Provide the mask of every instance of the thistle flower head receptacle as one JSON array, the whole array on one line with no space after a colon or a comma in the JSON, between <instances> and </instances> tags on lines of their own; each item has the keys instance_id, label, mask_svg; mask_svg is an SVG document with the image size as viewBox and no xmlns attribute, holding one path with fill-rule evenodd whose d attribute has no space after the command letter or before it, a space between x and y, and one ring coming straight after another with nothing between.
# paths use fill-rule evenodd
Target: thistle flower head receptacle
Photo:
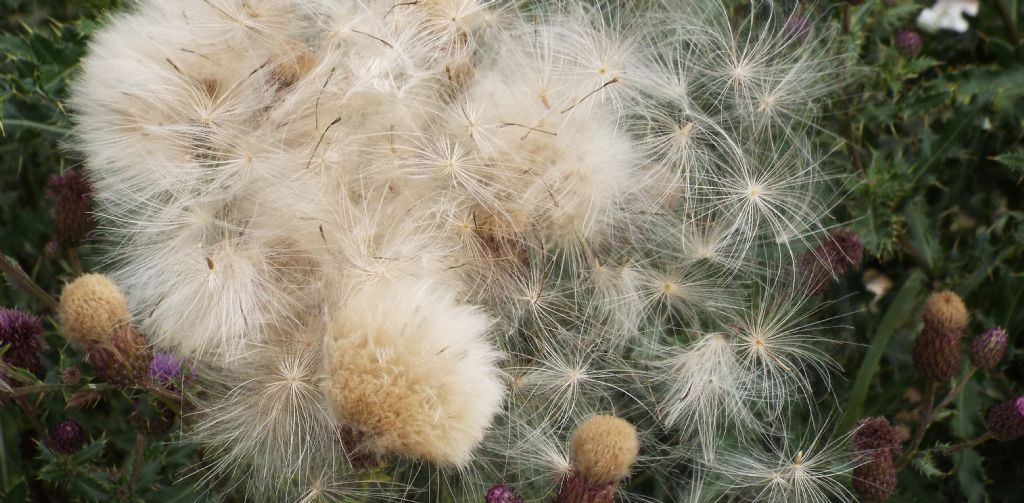
<instances>
[{"instance_id":1,"label":"thistle flower head receptacle","mask_svg":"<svg viewBox=\"0 0 1024 503\"><path fill-rule=\"evenodd\" d=\"M938 383L947 381L958 371L962 360L962 352L959 332L932 331L926 326L925 330L917 337L912 352L912 361L917 372L927 381Z\"/></svg>"},{"instance_id":2,"label":"thistle flower head receptacle","mask_svg":"<svg viewBox=\"0 0 1024 503\"><path fill-rule=\"evenodd\" d=\"M53 450L62 454L73 454L82 448L85 444L87 439L85 431L80 423L72 419L61 421L50 430L50 445Z\"/></svg>"},{"instance_id":3,"label":"thistle flower head receptacle","mask_svg":"<svg viewBox=\"0 0 1024 503\"><path fill-rule=\"evenodd\" d=\"M862 451L868 451L873 454L879 452L886 453L892 456L898 456L901 452L901 440L899 432L889 422L885 417L870 417L862 419L855 425L851 440L857 450Z\"/></svg>"},{"instance_id":4,"label":"thistle flower head receptacle","mask_svg":"<svg viewBox=\"0 0 1024 503\"><path fill-rule=\"evenodd\" d=\"M969 355L972 363L979 368L987 370L993 368L998 364L1004 353L1008 342L1008 333L1002 327L993 327L975 337L970 346Z\"/></svg>"},{"instance_id":5,"label":"thistle flower head receptacle","mask_svg":"<svg viewBox=\"0 0 1024 503\"><path fill-rule=\"evenodd\" d=\"M923 40L920 33L912 29L905 29L897 32L894 37L895 46L901 55L910 58L915 57L920 54L923 47Z\"/></svg>"},{"instance_id":6,"label":"thistle flower head receptacle","mask_svg":"<svg viewBox=\"0 0 1024 503\"><path fill-rule=\"evenodd\" d=\"M89 362L100 376L110 383L125 387L144 383L148 377L152 355L142 334L131 324L122 324L115 327L106 343L93 345L88 351L87 358Z\"/></svg>"},{"instance_id":7,"label":"thistle flower head receptacle","mask_svg":"<svg viewBox=\"0 0 1024 503\"><path fill-rule=\"evenodd\" d=\"M889 453L879 452L872 455L867 462L854 467L852 483L855 491L864 501L873 502L881 502L888 498L895 491L897 484L897 473L893 458Z\"/></svg>"},{"instance_id":8,"label":"thistle flower head receptacle","mask_svg":"<svg viewBox=\"0 0 1024 503\"><path fill-rule=\"evenodd\" d=\"M986 421L989 430L995 439L1004 442L1013 440L1024 436L1024 395L996 405L989 410Z\"/></svg>"},{"instance_id":9,"label":"thistle flower head receptacle","mask_svg":"<svg viewBox=\"0 0 1024 503\"><path fill-rule=\"evenodd\" d=\"M16 309L0 308L0 346L8 346L7 350L3 355L3 362L9 365L26 369L38 375L43 371L40 353L45 347L43 339L43 328L38 317L29 314Z\"/></svg>"},{"instance_id":10,"label":"thistle flower head receptacle","mask_svg":"<svg viewBox=\"0 0 1024 503\"><path fill-rule=\"evenodd\" d=\"M109 278L100 274L87 274L77 278L65 286L60 296L59 316L62 333L65 339L78 348L85 349L97 344L102 344L109 341L115 328L129 322L130 317L125 299L119 290Z\"/></svg>"},{"instance_id":11,"label":"thistle flower head receptacle","mask_svg":"<svg viewBox=\"0 0 1024 503\"><path fill-rule=\"evenodd\" d=\"M967 324L969 316L966 306L960 296L949 290L934 293L927 299L922 316L925 326L925 330L954 333L958 336L962 335L963 331Z\"/></svg>"},{"instance_id":12,"label":"thistle flower head receptacle","mask_svg":"<svg viewBox=\"0 0 1024 503\"><path fill-rule=\"evenodd\" d=\"M92 194L91 186L82 173L78 171L69 171L62 174L51 175L48 181L47 192L55 201L53 212L55 240L64 248L71 248L76 247L84 241L93 226L90 213Z\"/></svg>"}]
</instances>

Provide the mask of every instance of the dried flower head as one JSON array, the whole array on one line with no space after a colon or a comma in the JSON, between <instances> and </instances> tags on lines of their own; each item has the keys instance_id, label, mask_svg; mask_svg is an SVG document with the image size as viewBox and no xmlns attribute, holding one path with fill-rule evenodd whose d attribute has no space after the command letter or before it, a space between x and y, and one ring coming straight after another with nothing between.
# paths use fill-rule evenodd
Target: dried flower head
<instances>
[{"instance_id":1,"label":"dried flower head","mask_svg":"<svg viewBox=\"0 0 1024 503\"><path fill-rule=\"evenodd\" d=\"M616 483L628 476L630 469L635 462L639 451L639 442L636 429L633 425L623 419L614 416L598 415L588 419L576 429L571 438L571 459L584 479L593 484L611 484Z\"/></svg>"},{"instance_id":2,"label":"dried flower head","mask_svg":"<svg viewBox=\"0 0 1024 503\"><path fill-rule=\"evenodd\" d=\"M954 333L959 337L968 323L968 311L961 298L954 292L947 290L934 293L927 299L923 314L923 320L925 324L926 330L939 331Z\"/></svg>"},{"instance_id":3,"label":"dried flower head","mask_svg":"<svg viewBox=\"0 0 1024 503\"><path fill-rule=\"evenodd\" d=\"M130 318L125 300L118 289L108 277L100 274L87 274L77 278L65 286L60 297L59 319L63 337L78 348L88 348L94 345L108 342L115 328L129 322Z\"/></svg>"}]
</instances>

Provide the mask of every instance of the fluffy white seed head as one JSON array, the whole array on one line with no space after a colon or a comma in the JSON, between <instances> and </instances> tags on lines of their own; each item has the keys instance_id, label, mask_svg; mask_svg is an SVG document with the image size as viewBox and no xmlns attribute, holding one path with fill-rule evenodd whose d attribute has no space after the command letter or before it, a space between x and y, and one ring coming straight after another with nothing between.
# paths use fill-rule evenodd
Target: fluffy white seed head
<instances>
[{"instance_id":1,"label":"fluffy white seed head","mask_svg":"<svg viewBox=\"0 0 1024 503\"><path fill-rule=\"evenodd\" d=\"M439 284L421 282L411 285L396 283L367 287L350 298L334 316L327 342L327 391L333 410L342 424L354 430L366 447L374 451L424 459L443 465L464 465L470 461L473 450L483 437L502 402L503 387L494 365L498 355L484 339L492 321L476 308L457 304L452 293Z\"/></svg>"}]
</instances>

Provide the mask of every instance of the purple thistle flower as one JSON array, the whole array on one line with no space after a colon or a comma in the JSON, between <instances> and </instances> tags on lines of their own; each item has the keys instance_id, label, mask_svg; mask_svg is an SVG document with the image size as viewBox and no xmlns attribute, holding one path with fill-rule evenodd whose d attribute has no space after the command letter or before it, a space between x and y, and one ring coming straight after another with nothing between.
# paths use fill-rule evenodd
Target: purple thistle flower
<instances>
[{"instance_id":1,"label":"purple thistle flower","mask_svg":"<svg viewBox=\"0 0 1024 503\"><path fill-rule=\"evenodd\" d=\"M0 345L10 345L2 358L3 362L9 365L27 369L37 375L41 374L43 370L39 357L39 353L45 346L42 336L43 328L38 318L34 316L15 309L0 308Z\"/></svg>"},{"instance_id":2,"label":"purple thistle flower","mask_svg":"<svg viewBox=\"0 0 1024 503\"><path fill-rule=\"evenodd\" d=\"M86 441L86 437L84 429L78 422L72 419L68 419L58 424L52 428L50 434L51 442L51 446L54 451L64 454L72 454L82 448Z\"/></svg>"},{"instance_id":3,"label":"purple thistle flower","mask_svg":"<svg viewBox=\"0 0 1024 503\"><path fill-rule=\"evenodd\" d=\"M181 374L181 364L172 354L165 352L160 352L155 355L150 364L149 374L152 379L161 384L166 385Z\"/></svg>"},{"instance_id":4,"label":"purple thistle flower","mask_svg":"<svg viewBox=\"0 0 1024 503\"><path fill-rule=\"evenodd\" d=\"M996 366L1003 355L1007 344L1008 337L1008 333L1000 327L994 327L975 337L970 346L970 358L973 364L982 369L988 370Z\"/></svg>"},{"instance_id":5,"label":"purple thistle flower","mask_svg":"<svg viewBox=\"0 0 1024 503\"><path fill-rule=\"evenodd\" d=\"M523 503L523 499L518 496L511 488L505 485L500 484L491 487L488 491L485 498L485 503Z\"/></svg>"},{"instance_id":6,"label":"purple thistle flower","mask_svg":"<svg viewBox=\"0 0 1024 503\"><path fill-rule=\"evenodd\" d=\"M989 430L993 435L996 440L1004 442L1016 439L1024 436L1024 396L1018 397L994 406L989 412L987 418L987 425Z\"/></svg>"}]
</instances>

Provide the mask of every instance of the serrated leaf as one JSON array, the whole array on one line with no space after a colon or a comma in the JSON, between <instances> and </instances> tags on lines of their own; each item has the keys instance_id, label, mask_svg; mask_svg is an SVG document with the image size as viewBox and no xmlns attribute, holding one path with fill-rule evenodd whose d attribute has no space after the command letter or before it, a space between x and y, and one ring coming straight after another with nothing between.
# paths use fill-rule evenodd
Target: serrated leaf
<instances>
[{"instance_id":1,"label":"serrated leaf","mask_svg":"<svg viewBox=\"0 0 1024 503\"><path fill-rule=\"evenodd\" d=\"M929 478L940 478L948 475L936 466L932 452L925 452L917 456L913 463L913 464L918 471Z\"/></svg>"}]
</instances>

